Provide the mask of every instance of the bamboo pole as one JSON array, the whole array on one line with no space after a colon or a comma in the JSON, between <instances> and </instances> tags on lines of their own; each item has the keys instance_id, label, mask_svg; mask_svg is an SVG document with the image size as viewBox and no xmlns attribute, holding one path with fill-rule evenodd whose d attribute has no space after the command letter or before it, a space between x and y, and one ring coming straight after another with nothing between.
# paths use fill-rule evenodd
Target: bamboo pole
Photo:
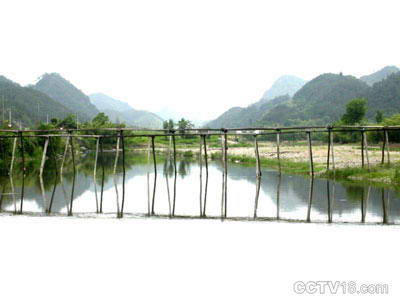
<instances>
[{"instance_id":1,"label":"bamboo pole","mask_svg":"<svg viewBox=\"0 0 400 300\"><path fill-rule=\"evenodd\" d=\"M65 147L62 160L60 168L60 174L63 174L63 169L66 157L70 144L70 142L69 142L71 137L69 136L71 135L68 135L66 140Z\"/></svg>"},{"instance_id":2,"label":"bamboo pole","mask_svg":"<svg viewBox=\"0 0 400 300\"><path fill-rule=\"evenodd\" d=\"M113 175L114 189L115 187L116 197L117 215L118 218L120 215L119 195L118 186L117 173L118 159L119 161L120 136L117 137L116 148L116 153L114 162Z\"/></svg>"},{"instance_id":3,"label":"bamboo pole","mask_svg":"<svg viewBox=\"0 0 400 300\"><path fill-rule=\"evenodd\" d=\"M57 159L56 154L52 140L49 140L49 142L53 157L54 161L55 169L54 183L52 192L48 209L48 213L51 213L56 189L57 185L58 177L59 176L58 174Z\"/></svg>"},{"instance_id":4,"label":"bamboo pole","mask_svg":"<svg viewBox=\"0 0 400 300\"><path fill-rule=\"evenodd\" d=\"M381 190L382 202L383 218L382 222L383 224L387 224L388 222L388 215L386 206L385 195L385 190L383 187Z\"/></svg>"},{"instance_id":5,"label":"bamboo pole","mask_svg":"<svg viewBox=\"0 0 400 300\"><path fill-rule=\"evenodd\" d=\"M202 163L202 137L200 134L199 139L200 137L199 144L199 167L200 171L199 178L200 185L199 198L200 218L203 214L202 213L203 209L202 200L202 188L203 190L202 183L202 168L203 170Z\"/></svg>"},{"instance_id":6,"label":"bamboo pole","mask_svg":"<svg viewBox=\"0 0 400 300\"><path fill-rule=\"evenodd\" d=\"M103 147L103 139L101 136L99 141L100 147L101 165L102 173L101 182L100 201L100 213L103 213L103 200L104 188L105 174L105 170L104 166L105 162Z\"/></svg>"},{"instance_id":7,"label":"bamboo pole","mask_svg":"<svg viewBox=\"0 0 400 300\"><path fill-rule=\"evenodd\" d=\"M383 129L382 145L381 158L381 165L383 165L385 161L385 154L386 142L386 138L385 129Z\"/></svg>"},{"instance_id":8,"label":"bamboo pole","mask_svg":"<svg viewBox=\"0 0 400 300\"><path fill-rule=\"evenodd\" d=\"M328 141L327 158L327 169L329 172L330 168L330 160L331 144L331 136L332 134L331 127L329 127L327 128L328 132Z\"/></svg>"},{"instance_id":9,"label":"bamboo pole","mask_svg":"<svg viewBox=\"0 0 400 300\"><path fill-rule=\"evenodd\" d=\"M331 150L332 164L332 168L334 172L334 176L335 174L335 163L334 146L334 136L333 132L331 132L330 139Z\"/></svg>"},{"instance_id":10,"label":"bamboo pole","mask_svg":"<svg viewBox=\"0 0 400 300\"><path fill-rule=\"evenodd\" d=\"M48 145L49 143L49 138L46 138L43 150L39 176L40 184L42 195L44 205L45 209L45 212L48 213L48 206L46 197L45 192L43 178L43 172L45 164L47 152Z\"/></svg>"},{"instance_id":11,"label":"bamboo pole","mask_svg":"<svg viewBox=\"0 0 400 300\"><path fill-rule=\"evenodd\" d=\"M330 184L329 180L326 180L327 186L327 195L328 205L327 209L328 217L328 223L331 223L332 221L331 205L330 188Z\"/></svg>"},{"instance_id":12,"label":"bamboo pole","mask_svg":"<svg viewBox=\"0 0 400 300\"><path fill-rule=\"evenodd\" d=\"M203 206L203 217L207 216L206 215L206 204L207 200L208 182L208 174L209 176L208 169L208 161L207 150L206 137L204 134L203 136L204 153L205 167L206 174L205 183L204 199Z\"/></svg>"},{"instance_id":13,"label":"bamboo pole","mask_svg":"<svg viewBox=\"0 0 400 300\"><path fill-rule=\"evenodd\" d=\"M280 130L277 130L276 137L276 147L278 163L279 172L281 172L281 168L280 153Z\"/></svg>"},{"instance_id":14,"label":"bamboo pole","mask_svg":"<svg viewBox=\"0 0 400 300\"><path fill-rule=\"evenodd\" d=\"M173 201L173 205L172 216L176 215L175 214L176 198L176 192L177 174L176 156L176 146L175 133L176 132L172 131L173 135L172 136L173 150L173 154L174 172L174 188Z\"/></svg>"},{"instance_id":15,"label":"bamboo pole","mask_svg":"<svg viewBox=\"0 0 400 300\"><path fill-rule=\"evenodd\" d=\"M276 205L277 213L276 211L277 216L277 220L281 219L280 218L280 193L282 177L282 173L279 172L278 175L277 194L276 192Z\"/></svg>"},{"instance_id":16,"label":"bamboo pole","mask_svg":"<svg viewBox=\"0 0 400 300\"><path fill-rule=\"evenodd\" d=\"M172 213L171 200L170 196L169 179L168 169L171 162L171 154L172 138L173 137L169 136L169 142L167 152L166 168L165 173L166 182L167 190L168 203L169 211L169 215L171 218Z\"/></svg>"},{"instance_id":17,"label":"bamboo pole","mask_svg":"<svg viewBox=\"0 0 400 300\"><path fill-rule=\"evenodd\" d=\"M362 163L362 167L363 169L365 164L364 159L364 135L363 131L361 131L361 155Z\"/></svg>"},{"instance_id":18,"label":"bamboo pole","mask_svg":"<svg viewBox=\"0 0 400 300\"><path fill-rule=\"evenodd\" d=\"M122 200L120 213L120 217L123 217L125 201L125 183L126 177L125 158L125 145L124 134L122 130L120 132L121 137L122 151Z\"/></svg>"},{"instance_id":19,"label":"bamboo pole","mask_svg":"<svg viewBox=\"0 0 400 300\"><path fill-rule=\"evenodd\" d=\"M255 199L254 214L253 218L256 219L257 217L258 204L259 198L260 186L261 182L261 178L262 177L258 176L256 178L256 188Z\"/></svg>"},{"instance_id":20,"label":"bamboo pole","mask_svg":"<svg viewBox=\"0 0 400 300\"><path fill-rule=\"evenodd\" d=\"M99 211L99 207L97 191L97 179L96 181L97 173L97 166L98 162L99 146L100 139L98 136L96 139L96 148L94 165L93 174L93 179L95 195L96 205L96 213L100 212Z\"/></svg>"},{"instance_id":21,"label":"bamboo pole","mask_svg":"<svg viewBox=\"0 0 400 300\"><path fill-rule=\"evenodd\" d=\"M257 137L257 135L254 135L254 145L256 161L256 177L261 177L262 173L261 172L260 162L259 151Z\"/></svg>"},{"instance_id":22,"label":"bamboo pole","mask_svg":"<svg viewBox=\"0 0 400 300\"><path fill-rule=\"evenodd\" d=\"M227 150L228 152L227 139L227 132L225 129L224 138L224 170L225 174L224 193L224 202L225 200L224 207L224 216L226 219L227 215L227 184L228 170L227 165L228 155Z\"/></svg>"},{"instance_id":23,"label":"bamboo pole","mask_svg":"<svg viewBox=\"0 0 400 300\"><path fill-rule=\"evenodd\" d=\"M314 177L314 167L313 158L312 147L311 132L309 131L307 131L308 142L309 154L310 171L310 176Z\"/></svg>"},{"instance_id":24,"label":"bamboo pole","mask_svg":"<svg viewBox=\"0 0 400 300\"><path fill-rule=\"evenodd\" d=\"M307 213L307 222L311 222L311 212L313 197L314 181L314 177L310 177L309 192L309 197Z\"/></svg>"},{"instance_id":25,"label":"bamboo pole","mask_svg":"<svg viewBox=\"0 0 400 300\"><path fill-rule=\"evenodd\" d=\"M151 139L152 149L153 160L154 170L154 181L153 188L152 201L152 205L151 214L153 215L156 213L154 212L155 200L156 187L157 179L157 169L155 147L155 138L154 135Z\"/></svg>"},{"instance_id":26,"label":"bamboo pole","mask_svg":"<svg viewBox=\"0 0 400 300\"><path fill-rule=\"evenodd\" d=\"M14 138L13 142L12 155L9 171L10 176L11 175L13 174L13 170L15 158L16 147L17 143L17 138Z\"/></svg>"},{"instance_id":27,"label":"bamboo pole","mask_svg":"<svg viewBox=\"0 0 400 300\"><path fill-rule=\"evenodd\" d=\"M73 168L73 173L72 184L71 193L70 204L68 214L70 216L72 216L73 201L75 186L76 169L75 160L75 156L73 139L72 135L70 139L69 139L71 151L71 155Z\"/></svg>"},{"instance_id":28,"label":"bamboo pole","mask_svg":"<svg viewBox=\"0 0 400 300\"><path fill-rule=\"evenodd\" d=\"M368 169L370 169L369 153L368 148L368 141L367 136L365 131L363 131L364 141L365 157L366 157L367 165Z\"/></svg>"},{"instance_id":29,"label":"bamboo pole","mask_svg":"<svg viewBox=\"0 0 400 300\"><path fill-rule=\"evenodd\" d=\"M224 213L224 208L225 200L224 202L225 192L224 194L225 188L225 171L224 164L225 160L224 141L224 135L221 135L221 143L222 165L223 170L222 171L222 178L221 203L221 217L222 219L225 214Z\"/></svg>"},{"instance_id":30,"label":"bamboo pole","mask_svg":"<svg viewBox=\"0 0 400 300\"><path fill-rule=\"evenodd\" d=\"M24 213L23 212L24 193L25 189L25 160L24 145L23 136L22 132L19 132L20 140L21 153L21 157L22 179L20 205L20 214Z\"/></svg>"},{"instance_id":31,"label":"bamboo pole","mask_svg":"<svg viewBox=\"0 0 400 300\"><path fill-rule=\"evenodd\" d=\"M386 148L387 158L387 162L389 166L390 164L390 148L389 139L388 132L387 130L383 131L385 132Z\"/></svg>"},{"instance_id":32,"label":"bamboo pole","mask_svg":"<svg viewBox=\"0 0 400 300\"><path fill-rule=\"evenodd\" d=\"M150 194L150 151L151 139L150 136L148 140L147 155L147 167L146 165L147 172L146 176L147 182L147 199L148 213L149 217L151 213Z\"/></svg>"}]
</instances>

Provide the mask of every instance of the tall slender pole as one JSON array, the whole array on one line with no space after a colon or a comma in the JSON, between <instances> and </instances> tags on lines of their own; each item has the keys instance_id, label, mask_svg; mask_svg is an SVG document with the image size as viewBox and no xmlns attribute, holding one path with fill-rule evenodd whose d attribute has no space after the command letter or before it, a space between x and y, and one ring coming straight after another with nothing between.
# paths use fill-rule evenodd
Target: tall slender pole
<instances>
[{"instance_id":1,"label":"tall slender pole","mask_svg":"<svg viewBox=\"0 0 400 300\"><path fill-rule=\"evenodd\" d=\"M390 164L390 150L389 139L388 132L387 130L383 131L385 132L386 150L387 156L387 162L389 166Z\"/></svg>"},{"instance_id":2,"label":"tall slender pole","mask_svg":"<svg viewBox=\"0 0 400 300\"><path fill-rule=\"evenodd\" d=\"M332 133L331 131L331 127L328 127L328 141L327 158L327 169L329 172L330 166L330 160L331 144L331 137Z\"/></svg>"},{"instance_id":3,"label":"tall slender pole","mask_svg":"<svg viewBox=\"0 0 400 300\"><path fill-rule=\"evenodd\" d=\"M364 145L365 155L367 163L368 170L369 169L370 169L369 153L368 150L368 142L367 135L365 131L363 131Z\"/></svg>"},{"instance_id":4,"label":"tall slender pole","mask_svg":"<svg viewBox=\"0 0 400 300\"><path fill-rule=\"evenodd\" d=\"M100 139L98 136L96 139L96 148L94 165L93 176L94 189L95 193L96 207L96 213L100 212L99 211L99 207L97 191L97 178L96 180L97 174L97 166L98 162L99 146Z\"/></svg>"},{"instance_id":5,"label":"tall slender pole","mask_svg":"<svg viewBox=\"0 0 400 300\"><path fill-rule=\"evenodd\" d=\"M56 154L53 143L53 139L49 141L51 148L52 154L54 161L55 170L54 183L50 201L48 209L48 213L51 213L56 189L57 185L58 177L59 176L58 174L57 159Z\"/></svg>"},{"instance_id":6,"label":"tall slender pole","mask_svg":"<svg viewBox=\"0 0 400 300\"><path fill-rule=\"evenodd\" d=\"M334 176L335 174L335 160L334 143L334 132L331 131L330 139L331 149L332 166L333 172L334 170Z\"/></svg>"},{"instance_id":7,"label":"tall slender pole","mask_svg":"<svg viewBox=\"0 0 400 300\"><path fill-rule=\"evenodd\" d=\"M205 168L206 173L205 184L204 198L203 207L203 215L205 218L206 214L206 204L207 200L208 182L208 161L207 150L206 137L204 134L203 137L204 152Z\"/></svg>"},{"instance_id":8,"label":"tall slender pole","mask_svg":"<svg viewBox=\"0 0 400 300\"><path fill-rule=\"evenodd\" d=\"M254 135L254 145L256 161L256 177L260 177L262 175L261 170L260 163L259 150L258 146L257 135Z\"/></svg>"},{"instance_id":9,"label":"tall slender pole","mask_svg":"<svg viewBox=\"0 0 400 300\"><path fill-rule=\"evenodd\" d=\"M200 218L202 215L203 208L202 201L202 188L203 190L202 183L202 137L200 134L199 139L199 167L200 171L199 178L199 189L200 187L199 196L199 200Z\"/></svg>"},{"instance_id":10,"label":"tall slender pole","mask_svg":"<svg viewBox=\"0 0 400 300\"><path fill-rule=\"evenodd\" d=\"M309 131L307 131L308 142L309 150L309 155L310 171L310 176L314 176L314 171L313 156L312 147L311 132Z\"/></svg>"},{"instance_id":11,"label":"tall slender pole","mask_svg":"<svg viewBox=\"0 0 400 300\"><path fill-rule=\"evenodd\" d=\"M310 178L309 193L309 197L307 213L307 222L310 222L311 220L311 212L313 197L314 181L314 177L312 177Z\"/></svg>"},{"instance_id":12,"label":"tall slender pole","mask_svg":"<svg viewBox=\"0 0 400 300\"><path fill-rule=\"evenodd\" d=\"M101 165L102 173L101 182L100 201L100 213L103 213L103 196L104 190L105 172L105 161L103 147L103 137L100 137L100 149Z\"/></svg>"},{"instance_id":13,"label":"tall slender pole","mask_svg":"<svg viewBox=\"0 0 400 300\"><path fill-rule=\"evenodd\" d=\"M25 161L24 146L23 135L21 131L19 133L20 138L21 156L22 162L21 166L22 170L22 182L21 191L20 210L20 214L24 213L23 212L24 190L25 192Z\"/></svg>"},{"instance_id":14,"label":"tall slender pole","mask_svg":"<svg viewBox=\"0 0 400 300\"><path fill-rule=\"evenodd\" d=\"M167 190L167 194L169 213L170 218L172 215L172 210L170 193L169 180L169 172L168 174L170 164L171 162L171 152L172 142L172 138L173 137L169 136L169 142L167 152L167 157L165 165L165 175Z\"/></svg>"},{"instance_id":15,"label":"tall slender pole","mask_svg":"<svg viewBox=\"0 0 400 300\"><path fill-rule=\"evenodd\" d=\"M45 164L47 152L47 150L49 142L49 137L47 137L45 141L45 142L43 150L39 176L41 189L42 193L43 202L45 208L45 212L48 213L48 206L44 188L43 176L43 172Z\"/></svg>"},{"instance_id":16,"label":"tall slender pole","mask_svg":"<svg viewBox=\"0 0 400 300\"><path fill-rule=\"evenodd\" d=\"M227 184L228 170L227 165L228 157L227 149L228 151L227 140L227 130L225 130L224 137L224 171L225 175L224 190L224 202L225 200L224 207L224 216L226 219L227 215Z\"/></svg>"},{"instance_id":17,"label":"tall slender pole","mask_svg":"<svg viewBox=\"0 0 400 300\"><path fill-rule=\"evenodd\" d=\"M70 203L68 215L71 216L72 216L73 201L74 198L75 182L76 173L75 158L74 146L72 132L71 130L69 133L71 136L69 140L70 144L71 151L71 155L73 167L73 174L72 185Z\"/></svg>"},{"instance_id":18,"label":"tall slender pole","mask_svg":"<svg viewBox=\"0 0 400 300\"><path fill-rule=\"evenodd\" d=\"M117 168L119 159L120 141L120 136L117 136L116 154L115 156L113 174L113 179L116 195L117 214L117 218L118 216L119 218L120 214L119 195L117 179Z\"/></svg>"},{"instance_id":19,"label":"tall slender pole","mask_svg":"<svg viewBox=\"0 0 400 300\"><path fill-rule=\"evenodd\" d=\"M120 133L122 148L122 169L123 173L122 184L122 200L120 213L120 217L123 217L124 208L125 198L125 180L126 176L125 161L125 144L124 139L123 130L121 130Z\"/></svg>"},{"instance_id":20,"label":"tall slender pole","mask_svg":"<svg viewBox=\"0 0 400 300\"><path fill-rule=\"evenodd\" d=\"M276 148L278 163L279 172L281 172L281 168L280 155L280 130L277 130L276 137Z\"/></svg>"},{"instance_id":21,"label":"tall slender pole","mask_svg":"<svg viewBox=\"0 0 400 300\"><path fill-rule=\"evenodd\" d=\"M361 131L361 154L362 164L362 168L364 168L364 133L365 132Z\"/></svg>"},{"instance_id":22,"label":"tall slender pole","mask_svg":"<svg viewBox=\"0 0 400 300\"><path fill-rule=\"evenodd\" d=\"M173 135L172 134L173 150L173 154L174 172L174 188L173 201L173 205L172 216L176 215L175 214L176 198L176 192L177 174L176 156L176 146L175 135L174 131L172 131Z\"/></svg>"},{"instance_id":23,"label":"tall slender pole","mask_svg":"<svg viewBox=\"0 0 400 300\"><path fill-rule=\"evenodd\" d=\"M382 139L382 143L381 160L381 164L383 165L385 161L385 152L386 144L386 140L385 135L386 137L385 131L387 130L383 129L382 134L383 134Z\"/></svg>"},{"instance_id":24,"label":"tall slender pole","mask_svg":"<svg viewBox=\"0 0 400 300\"><path fill-rule=\"evenodd\" d=\"M280 192L282 177L282 175L279 171L278 176L277 192L276 195L276 214L278 221L280 217Z\"/></svg>"},{"instance_id":25,"label":"tall slender pole","mask_svg":"<svg viewBox=\"0 0 400 300\"><path fill-rule=\"evenodd\" d=\"M259 198L259 194L261 181L261 177L259 176L257 176L256 179L256 190L255 199L254 214L253 218L256 219L257 217L258 204Z\"/></svg>"},{"instance_id":26,"label":"tall slender pole","mask_svg":"<svg viewBox=\"0 0 400 300\"><path fill-rule=\"evenodd\" d=\"M151 214L153 215L155 214L154 210L155 202L156 186L157 180L157 166L155 150L155 136L152 136L151 139L152 151L154 170L154 182L153 186L152 203Z\"/></svg>"},{"instance_id":27,"label":"tall slender pole","mask_svg":"<svg viewBox=\"0 0 400 300\"><path fill-rule=\"evenodd\" d=\"M147 192L147 208L148 214L150 217L151 212L150 195L150 154L151 138L149 137L148 139L147 154L146 174Z\"/></svg>"}]
</instances>

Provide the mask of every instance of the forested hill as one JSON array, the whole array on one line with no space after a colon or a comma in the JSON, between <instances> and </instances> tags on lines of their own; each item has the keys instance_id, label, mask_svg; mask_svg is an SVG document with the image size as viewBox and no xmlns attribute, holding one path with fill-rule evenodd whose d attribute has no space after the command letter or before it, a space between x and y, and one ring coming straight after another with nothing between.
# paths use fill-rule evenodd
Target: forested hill
<instances>
[{"instance_id":1,"label":"forested hill","mask_svg":"<svg viewBox=\"0 0 400 300\"><path fill-rule=\"evenodd\" d=\"M390 75L384 76L384 79L374 83L371 87L365 82L353 76L345 76L341 74L326 73L321 75L306 83L300 90L295 93L291 99L287 96L283 98L279 97L269 101L262 100L246 108L242 108L236 107L229 110L216 119L208 123L206 126L212 128L232 127L255 126L279 126L324 125L330 124L340 119L345 111L345 107L347 102L355 98L364 98L368 100L368 106L367 117L373 121L376 113L379 109L387 116L400 112L400 72L395 72ZM374 80L379 80L376 75Z\"/></svg>"},{"instance_id":2,"label":"forested hill","mask_svg":"<svg viewBox=\"0 0 400 300\"><path fill-rule=\"evenodd\" d=\"M300 89L303 87L306 82L306 81L298 77L291 75L284 75L277 79L273 84L270 89L267 90L264 94L262 98L263 99L267 100L271 100L279 96L288 95L291 97Z\"/></svg>"},{"instance_id":3,"label":"forested hill","mask_svg":"<svg viewBox=\"0 0 400 300\"><path fill-rule=\"evenodd\" d=\"M367 75L360 77L360 80L364 81L366 83L370 86L385 79L390 75L394 73L398 73L400 70L400 69L395 66L386 66L380 70L369 75Z\"/></svg>"},{"instance_id":4,"label":"forested hill","mask_svg":"<svg viewBox=\"0 0 400 300\"><path fill-rule=\"evenodd\" d=\"M39 122L45 122L48 116L50 118L57 118L61 119L72 113L68 108L41 92L31 87L23 87L16 83L0 75L0 100L1 122L4 114L4 121L9 122L9 112L11 109L11 117L14 125L19 124L20 121L24 127L31 126ZM3 102L4 104L4 113L3 110Z\"/></svg>"},{"instance_id":5,"label":"forested hill","mask_svg":"<svg viewBox=\"0 0 400 300\"><path fill-rule=\"evenodd\" d=\"M158 129L162 128L163 121L160 117L153 113L146 111L141 110L137 110L133 108L127 103L113 98L104 94L96 93L89 96L92 103L102 112L106 113L109 117L112 122L120 123L124 123L129 126L135 127L146 128L151 128Z\"/></svg>"},{"instance_id":6,"label":"forested hill","mask_svg":"<svg viewBox=\"0 0 400 300\"><path fill-rule=\"evenodd\" d=\"M45 73L36 84L34 88L46 94L61 104L69 108L73 112L78 114L79 118L83 121L87 121L91 119L99 113L99 111L90 101L89 97L68 81L56 73Z\"/></svg>"}]
</instances>

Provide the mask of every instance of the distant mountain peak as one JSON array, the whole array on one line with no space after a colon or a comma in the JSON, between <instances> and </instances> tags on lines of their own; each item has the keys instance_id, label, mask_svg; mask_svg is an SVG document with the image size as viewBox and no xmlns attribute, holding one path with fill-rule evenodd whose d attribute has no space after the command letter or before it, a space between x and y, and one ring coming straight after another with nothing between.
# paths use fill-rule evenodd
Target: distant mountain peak
<instances>
[{"instance_id":1,"label":"distant mountain peak","mask_svg":"<svg viewBox=\"0 0 400 300\"><path fill-rule=\"evenodd\" d=\"M387 78L390 75L399 72L400 70L398 67L394 66L385 66L385 67L374 73L360 77L360 80L364 81L366 83L370 86Z\"/></svg>"},{"instance_id":2,"label":"distant mountain peak","mask_svg":"<svg viewBox=\"0 0 400 300\"><path fill-rule=\"evenodd\" d=\"M284 75L280 77L273 83L273 84L264 94L262 98L266 100L270 100L279 96L287 95L292 96L301 88L302 88L307 81L303 79L293 75Z\"/></svg>"}]
</instances>

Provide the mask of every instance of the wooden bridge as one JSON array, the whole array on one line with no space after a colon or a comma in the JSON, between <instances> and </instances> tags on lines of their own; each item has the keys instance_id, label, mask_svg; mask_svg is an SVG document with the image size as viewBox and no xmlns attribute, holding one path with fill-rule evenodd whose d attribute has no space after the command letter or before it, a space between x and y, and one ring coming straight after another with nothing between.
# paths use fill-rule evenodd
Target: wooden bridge
<instances>
[{"instance_id":1,"label":"wooden bridge","mask_svg":"<svg viewBox=\"0 0 400 300\"><path fill-rule=\"evenodd\" d=\"M98 204L96 190L96 204L98 213L103 213L104 172L104 160L98 165L99 157L104 157L103 141L107 138L116 138L116 155L114 167L114 174L121 154L122 174L122 186L121 203L117 209L117 217L123 217L126 198L125 187L126 172L125 167L125 138L148 138L147 154L150 162L150 156L154 167L154 179L151 190L148 180L148 187L149 215L155 215L154 207L157 184L157 156L155 142L156 137L168 137L170 141L168 149L174 168L174 178L172 192L172 205L170 216L175 217L175 213L177 186L177 152L176 137L189 135L199 137L199 158L200 174L199 183L200 187L199 196L200 208L198 217L206 217L208 174L208 167L207 136L219 136L221 143L220 147L223 167L223 172L221 203L221 218L227 218L228 196L227 178L228 174L228 136L246 136L254 141L255 169L255 175L257 179L257 186L255 204L255 218L256 216L260 186L259 182L262 175L258 142L261 137L267 136L275 141L276 147L276 158L281 172L281 144L282 136L293 134L301 134L308 141L309 173L312 180L315 174L313 156L313 134L320 133L327 133L327 153L326 168L335 170L335 158L334 137L336 133L351 132L356 132L360 134L362 167L370 167L368 147L367 132L381 132L382 139L381 156L381 163L390 163L390 147L389 132L400 131L400 126L315 126L311 127L230 128L214 129L162 130L127 128L102 128L31 130L20 130L4 129L0 130L0 143L6 139L12 139L12 152L10 161L4 162L8 167L8 175L12 178L15 168L15 161L19 159L20 164L21 181L20 204L16 212L20 214L24 212L26 150L25 145L27 139L36 138L44 138L39 176L43 188L43 173L48 151L54 151L52 140L57 137L65 139L65 147L61 160L53 153L55 167L54 186L46 213L51 214L57 183L62 176L66 157L70 151L73 171L72 186L67 214L72 216L75 185L76 165L76 140L83 139L94 139L96 143L93 177L96 185L96 178L99 167L101 171L100 195Z\"/></svg>"}]
</instances>

